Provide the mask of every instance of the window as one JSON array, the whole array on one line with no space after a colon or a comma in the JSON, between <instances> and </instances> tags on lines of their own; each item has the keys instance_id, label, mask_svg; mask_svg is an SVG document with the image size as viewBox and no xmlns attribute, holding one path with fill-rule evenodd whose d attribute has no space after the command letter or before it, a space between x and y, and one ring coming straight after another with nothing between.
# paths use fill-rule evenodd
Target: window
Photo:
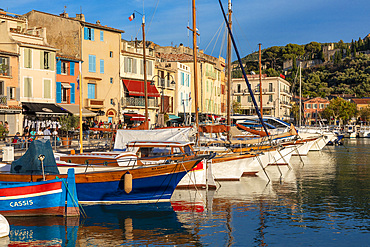
<instances>
[{"instance_id":1,"label":"window","mask_svg":"<svg viewBox=\"0 0 370 247\"><path fill-rule=\"evenodd\" d=\"M240 103L241 103L241 96L239 94L237 97L237 102Z\"/></svg>"},{"instance_id":2,"label":"window","mask_svg":"<svg viewBox=\"0 0 370 247\"><path fill-rule=\"evenodd\" d=\"M8 90L7 96L9 100L13 100L16 99L16 88L14 87L8 87L7 91Z\"/></svg>"},{"instance_id":3,"label":"window","mask_svg":"<svg viewBox=\"0 0 370 247\"><path fill-rule=\"evenodd\" d=\"M307 109L311 109L311 104L307 104L306 107Z\"/></svg>"},{"instance_id":4,"label":"window","mask_svg":"<svg viewBox=\"0 0 370 247\"><path fill-rule=\"evenodd\" d=\"M68 69L68 64L65 62L61 62L61 74L66 75L68 74L67 67Z\"/></svg>"},{"instance_id":5,"label":"window","mask_svg":"<svg viewBox=\"0 0 370 247\"><path fill-rule=\"evenodd\" d=\"M96 92L95 91L96 84L92 83L88 83L88 99L95 99Z\"/></svg>"},{"instance_id":6,"label":"window","mask_svg":"<svg viewBox=\"0 0 370 247\"><path fill-rule=\"evenodd\" d=\"M185 80L184 77L185 75L182 71L181 73L181 84L182 86L185 85Z\"/></svg>"},{"instance_id":7,"label":"window","mask_svg":"<svg viewBox=\"0 0 370 247\"><path fill-rule=\"evenodd\" d=\"M268 91L271 92L273 92L273 83L269 83Z\"/></svg>"},{"instance_id":8,"label":"window","mask_svg":"<svg viewBox=\"0 0 370 247\"><path fill-rule=\"evenodd\" d=\"M9 66L9 57L0 57L0 74L5 75L5 76L10 75Z\"/></svg>"},{"instance_id":9,"label":"window","mask_svg":"<svg viewBox=\"0 0 370 247\"><path fill-rule=\"evenodd\" d=\"M55 54L50 52L44 51L40 51L40 69L43 69L54 70L54 66Z\"/></svg>"},{"instance_id":10,"label":"window","mask_svg":"<svg viewBox=\"0 0 370 247\"><path fill-rule=\"evenodd\" d=\"M96 72L96 56L94 55L89 55L89 72Z\"/></svg>"},{"instance_id":11,"label":"window","mask_svg":"<svg viewBox=\"0 0 370 247\"><path fill-rule=\"evenodd\" d=\"M104 32L102 31L100 31L100 41L104 41Z\"/></svg>"},{"instance_id":12,"label":"window","mask_svg":"<svg viewBox=\"0 0 370 247\"><path fill-rule=\"evenodd\" d=\"M317 104L313 104L313 109L317 109Z\"/></svg>"},{"instance_id":13,"label":"window","mask_svg":"<svg viewBox=\"0 0 370 247\"><path fill-rule=\"evenodd\" d=\"M27 68L32 68L32 50L29 48L25 48L24 51L24 67Z\"/></svg>"},{"instance_id":14,"label":"window","mask_svg":"<svg viewBox=\"0 0 370 247\"><path fill-rule=\"evenodd\" d=\"M94 29L92 28L84 27L84 38L85 40L89 40L94 41Z\"/></svg>"},{"instance_id":15,"label":"window","mask_svg":"<svg viewBox=\"0 0 370 247\"><path fill-rule=\"evenodd\" d=\"M104 60L102 59L100 59L100 73L103 74L104 74Z\"/></svg>"},{"instance_id":16,"label":"window","mask_svg":"<svg viewBox=\"0 0 370 247\"><path fill-rule=\"evenodd\" d=\"M44 79L43 83L44 85L43 87L44 91L43 96L44 94L43 98L48 99L52 98L51 97L51 80L49 79Z\"/></svg>"},{"instance_id":17,"label":"window","mask_svg":"<svg viewBox=\"0 0 370 247\"><path fill-rule=\"evenodd\" d=\"M110 51L110 58L113 58L113 51Z\"/></svg>"},{"instance_id":18,"label":"window","mask_svg":"<svg viewBox=\"0 0 370 247\"><path fill-rule=\"evenodd\" d=\"M132 73L132 58L125 57L124 60L124 72L128 73Z\"/></svg>"},{"instance_id":19,"label":"window","mask_svg":"<svg viewBox=\"0 0 370 247\"><path fill-rule=\"evenodd\" d=\"M68 88L66 88L62 87L62 102L64 103L68 103Z\"/></svg>"},{"instance_id":20,"label":"window","mask_svg":"<svg viewBox=\"0 0 370 247\"><path fill-rule=\"evenodd\" d=\"M241 93L241 84L237 84L237 93Z\"/></svg>"},{"instance_id":21,"label":"window","mask_svg":"<svg viewBox=\"0 0 370 247\"><path fill-rule=\"evenodd\" d=\"M0 81L0 95L3 96L4 94L4 88L5 84L4 81Z\"/></svg>"},{"instance_id":22,"label":"window","mask_svg":"<svg viewBox=\"0 0 370 247\"><path fill-rule=\"evenodd\" d=\"M269 102L273 102L273 95L269 95Z\"/></svg>"},{"instance_id":23,"label":"window","mask_svg":"<svg viewBox=\"0 0 370 247\"><path fill-rule=\"evenodd\" d=\"M187 86L190 87L190 76L191 75L187 74Z\"/></svg>"},{"instance_id":24,"label":"window","mask_svg":"<svg viewBox=\"0 0 370 247\"><path fill-rule=\"evenodd\" d=\"M32 78L26 77L24 79L23 93L24 97L32 97Z\"/></svg>"},{"instance_id":25,"label":"window","mask_svg":"<svg viewBox=\"0 0 370 247\"><path fill-rule=\"evenodd\" d=\"M324 109L324 104L321 103L319 107L321 108L319 109Z\"/></svg>"},{"instance_id":26,"label":"window","mask_svg":"<svg viewBox=\"0 0 370 247\"><path fill-rule=\"evenodd\" d=\"M111 76L110 81L110 83L113 84L113 78Z\"/></svg>"},{"instance_id":27,"label":"window","mask_svg":"<svg viewBox=\"0 0 370 247\"><path fill-rule=\"evenodd\" d=\"M248 95L248 102L252 102L252 99L250 95Z\"/></svg>"}]
</instances>

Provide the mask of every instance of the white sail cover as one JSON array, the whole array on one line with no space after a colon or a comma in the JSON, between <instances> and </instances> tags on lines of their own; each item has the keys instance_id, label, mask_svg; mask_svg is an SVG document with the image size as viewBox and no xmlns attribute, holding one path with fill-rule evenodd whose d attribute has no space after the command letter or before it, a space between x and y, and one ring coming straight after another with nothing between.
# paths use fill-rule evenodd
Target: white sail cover
<instances>
[{"instance_id":1,"label":"white sail cover","mask_svg":"<svg viewBox=\"0 0 370 247\"><path fill-rule=\"evenodd\" d=\"M117 132L114 147L114 151L121 151L126 150L127 143L133 141L190 141L191 132L192 128L169 128L167 129L141 130L131 130L121 129L117 130Z\"/></svg>"}]
</instances>

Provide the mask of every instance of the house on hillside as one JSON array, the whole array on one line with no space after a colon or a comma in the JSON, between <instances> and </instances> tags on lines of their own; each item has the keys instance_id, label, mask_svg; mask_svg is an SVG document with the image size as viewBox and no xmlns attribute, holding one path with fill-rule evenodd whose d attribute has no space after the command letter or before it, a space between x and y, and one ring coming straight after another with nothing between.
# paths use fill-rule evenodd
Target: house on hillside
<instances>
[{"instance_id":1,"label":"house on hillside","mask_svg":"<svg viewBox=\"0 0 370 247\"><path fill-rule=\"evenodd\" d=\"M316 97L316 98L309 99L303 102L303 106L305 122L306 125L312 125L317 123L320 121L324 121L324 119L322 119L321 114L328 105L329 105L330 101L326 99L320 97Z\"/></svg>"}]
</instances>

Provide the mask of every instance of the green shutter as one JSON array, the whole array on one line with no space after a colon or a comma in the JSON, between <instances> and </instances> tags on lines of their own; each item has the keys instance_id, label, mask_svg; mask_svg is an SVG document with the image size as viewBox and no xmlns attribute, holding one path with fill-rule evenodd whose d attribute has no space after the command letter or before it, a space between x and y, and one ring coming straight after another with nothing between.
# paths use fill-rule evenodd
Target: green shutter
<instances>
[{"instance_id":1,"label":"green shutter","mask_svg":"<svg viewBox=\"0 0 370 247\"><path fill-rule=\"evenodd\" d=\"M24 97L32 97L32 93L31 78L24 78Z\"/></svg>"},{"instance_id":2,"label":"green shutter","mask_svg":"<svg viewBox=\"0 0 370 247\"><path fill-rule=\"evenodd\" d=\"M28 48L24 48L24 66L25 68L29 68L29 56L30 58L29 50Z\"/></svg>"},{"instance_id":3,"label":"green shutter","mask_svg":"<svg viewBox=\"0 0 370 247\"><path fill-rule=\"evenodd\" d=\"M44 51L40 51L40 69L45 69L44 64Z\"/></svg>"},{"instance_id":4,"label":"green shutter","mask_svg":"<svg viewBox=\"0 0 370 247\"><path fill-rule=\"evenodd\" d=\"M44 81L44 98L49 99L51 98L51 80L47 79L45 80Z\"/></svg>"},{"instance_id":5,"label":"green shutter","mask_svg":"<svg viewBox=\"0 0 370 247\"><path fill-rule=\"evenodd\" d=\"M54 65L55 63L55 53L50 52L49 55L48 63L49 67L49 71L50 70L54 71L55 69Z\"/></svg>"}]
</instances>

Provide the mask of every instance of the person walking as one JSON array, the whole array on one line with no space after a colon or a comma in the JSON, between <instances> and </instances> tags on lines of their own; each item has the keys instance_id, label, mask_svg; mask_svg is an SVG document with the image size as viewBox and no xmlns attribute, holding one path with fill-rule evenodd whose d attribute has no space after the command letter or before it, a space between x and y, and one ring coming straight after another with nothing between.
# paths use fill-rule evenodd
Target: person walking
<instances>
[{"instance_id":1,"label":"person walking","mask_svg":"<svg viewBox=\"0 0 370 247\"><path fill-rule=\"evenodd\" d=\"M51 131L50 130L50 126L47 126L43 132L44 138L44 139L48 139L50 142Z\"/></svg>"}]
</instances>

